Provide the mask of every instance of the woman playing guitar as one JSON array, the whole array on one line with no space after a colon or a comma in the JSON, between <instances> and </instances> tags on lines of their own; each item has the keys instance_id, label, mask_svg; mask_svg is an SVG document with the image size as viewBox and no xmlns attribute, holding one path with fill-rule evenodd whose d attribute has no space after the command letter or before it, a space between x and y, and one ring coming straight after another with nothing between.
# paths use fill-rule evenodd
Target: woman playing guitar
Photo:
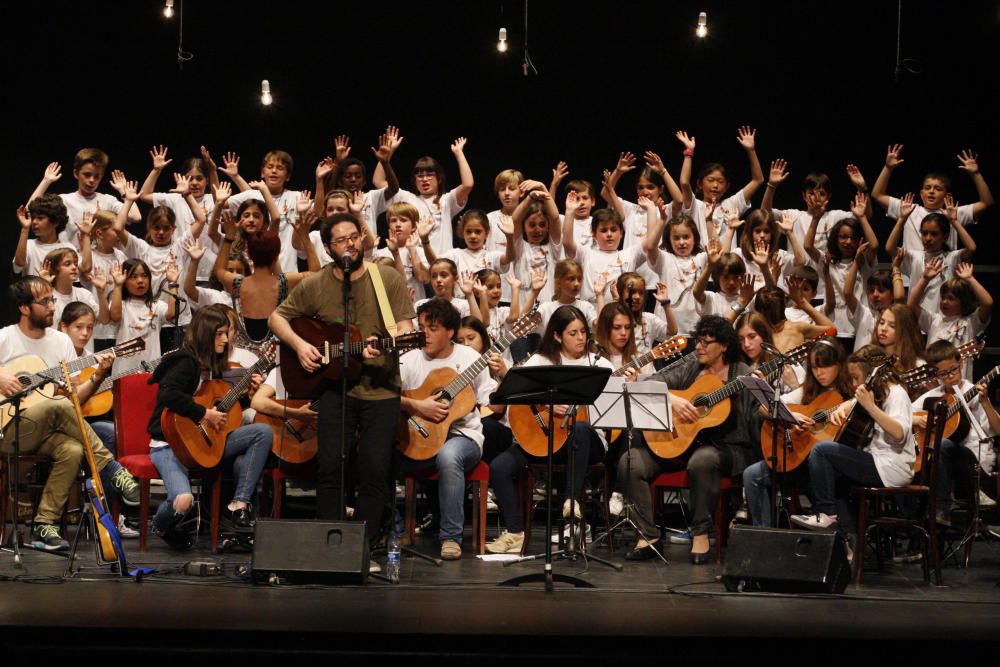
<instances>
[{"instance_id":1,"label":"woman playing guitar","mask_svg":"<svg viewBox=\"0 0 1000 667\"><path fill-rule=\"evenodd\" d=\"M712 523L711 509L715 506L720 486L720 475L740 474L747 465L760 458L760 449L756 444L759 427L759 412L751 405L752 397L747 391L740 391L730 399L732 406L728 417L721 425L701 431L686 466L689 475L692 511L690 531L692 535L691 558L696 565L709 562L709 529ZM694 333L696 351L664 376L669 389L686 390L701 376L712 375L722 382L728 382L751 372L745 363L738 361L740 350L736 332L727 320L717 315L706 315L697 322ZM627 479L629 495L636 508L632 516L643 535L658 535L654 519L648 483L671 465L656 456L648 449L634 447L618 463L618 478ZM692 424L699 419L700 411L690 400L672 394L671 403L674 420ZM647 540L640 537L635 546L625 557L630 560L648 560L656 556L651 546L658 540Z\"/></svg>"},{"instance_id":2,"label":"woman playing guitar","mask_svg":"<svg viewBox=\"0 0 1000 667\"><path fill-rule=\"evenodd\" d=\"M837 484L840 480L871 487L901 487L911 482L915 457L915 443L912 431L912 404L905 388L897 383L892 361L877 345L867 345L848 357L848 371L855 387L854 400L846 403L831 415L831 422L837 426L853 420L852 412L863 411L874 421L870 439L862 449L835 441L821 442L814 447L808 459L814 515L791 515L791 521L800 526L812 529L825 529L833 527L845 538L853 534L855 528L846 490L849 486ZM849 561L854 554L848 546ZM842 431L837 440L846 438Z\"/></svg>"},{"instance_id":3,"label":"woman playing guitar","mask_svg":"<svg viewBox=\"0 0 1000 667\"><path fill-rule=\"evenodd\" d=\"M156 406L147 428L150 435L150 456L167 489L167 499L160 505L152 523L154 531L173 547L186 548L191 545L191 538L177 528L192 506L193 500L187 469L181 464L166 440L160 423L163 410L168 409L180 417L187 418L211 428L217 428L226 421L226 413L196 404L194 395L203 381L222 377L229 358L230 322L225 313L215 307L197 311L186 333L181 348L158 366L150 382L159 382ZM230 529L248 530L253 527L254 519L250 502L271 448L272 434L270 427L260 424L244 425L227 435L223 461L232 464L237 487L222 520ZM257 375L251 382L252 394L262 379Z\"/></svg>"},{"instance_id":4,"label":"woman playing guitar","mask_svg":"<svg viewBox=\"0 0 1000 667\"><path fill-rule=\"evenodd\" d=\"M563 365L612 367L610 362L589 352L590 332L583 313L574 306L561 306L551 316L536 353L526 362L525 366L544 366ZM524 537L515 477L529 462L529 458L520 445L515 444L494 459L490 467L491 484L507 530L485 548L492 553L520 553ZM579 502L571 503L571 499L579 498L589 463L604 460L607 445L602 434L584 421L577 421L564 446L555 455L555 461L565 461L572 454L574 477L570 479L567 471L563 517L568 519L572 504L575 518L581 515ZM569 406L555 406L555 422L557 427L565 416Z\"/></svg>"},{"instance_id":5,"label":"woman playing guitar","mask_svg":"<svg viewBox=\"0 0 1000 667\"><path fill-rule=\"evenodd\" d=\"M804 383L799 387L781 396L781 401L787 405L808 406L821 397L839 402L843 402L853 395L853 389L846 365L847 354L840 342L834 338L824 338L818 340L809 354ZM746 468L743 473L743 484L752 521L754 526L772 526L770 489L773 484L772 470L767 460L761 460ZM809 415L798 412L793 409L793 413L803 426L794 428L794 433L807 432L814 421ZM809 480L803 473L809 468L801 466L795 469L796 482L802 489L802 483ZM769 437L761 440L762 452L765 458L770 455L772 442ZM782 469L782 434L779 430L779 445L778 458L779 470Z\"/></svg>"}]
</instances>

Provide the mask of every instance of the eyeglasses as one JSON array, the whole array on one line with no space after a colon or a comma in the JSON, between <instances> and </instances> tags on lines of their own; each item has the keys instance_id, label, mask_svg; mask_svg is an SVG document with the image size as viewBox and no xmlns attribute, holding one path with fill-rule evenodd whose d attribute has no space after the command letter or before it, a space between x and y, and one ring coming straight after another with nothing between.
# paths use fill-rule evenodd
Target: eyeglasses
<instances>
[{"instance_id":1,"label":"eyeglasses","mask_svg":"<svg viewBox=\"0 0 1000 667\"><path fill-rule=\"evenodd\" d=\"M33 303L39 305L43 307L47 307L56 304L56 299L50 296L45 298L33 301Z\"/></svg>"},{"instance_id":2,"label":"eyeglasses","mask_svg":"<svg viewBox=\"0 0 1000 667\"><path fill-rule=\"evenodd\" d=\"M937 370L935 375L939 378L945 378L957 374L961 371L961 367L958 365L956 365L951 368L944 370Z\"/></svg>"},{"instance_id":3,"label":"eyeglasses","mask_svg":"<svg viewBox=\"0 0 1000 667\"><path fill-rule=\"evenodd\" d=\"M707 347L711 344L719 342L714 339L710 339L703 337L696 339L696 345L699 345L703 347Z\"/></svg>"},{"instance_id":4,"label":"eyeglasses","mask_svg":"<svg viewBox=\"0 0 1000 667\"><path fill-rule=\"evenodd\" d=\"M349 236L344 237L340 237L332 239L331 243L338 246L346 243L355 244L360 238L359 234L356 233Z\"/></svg>"}]
</instances>

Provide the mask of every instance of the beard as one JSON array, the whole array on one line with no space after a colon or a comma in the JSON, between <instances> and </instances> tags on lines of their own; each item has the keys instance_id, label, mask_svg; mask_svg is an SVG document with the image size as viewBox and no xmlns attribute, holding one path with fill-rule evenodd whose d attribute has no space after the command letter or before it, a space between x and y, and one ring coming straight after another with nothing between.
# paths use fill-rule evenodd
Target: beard
<instances>
[{"instance_id":1,"label":"beard","mask_svg":"<svg viewBox=\"0 0 1000 667\"><path fill-rule=\"evenodd\" d=\"M345 253L336 256L336 261L338 266L343 270L343 262L345 257L351 257L351 262L349 272L352 273L363 265L364 258L363 253L359 252L352 256L347 253Z\"/></svg>"},{"instance_id":2,"label":"beard","mask_svg":"<svg viewBox=\"0 0 1000 667\"><path fill-rule=\"evenodd\" d=\"M32 327L38 329L44 329L52 326L54 317L54 313L50 311L45 316L37 316L33 313L29 316L28 320Z\"/></svg>"}]
</instances>

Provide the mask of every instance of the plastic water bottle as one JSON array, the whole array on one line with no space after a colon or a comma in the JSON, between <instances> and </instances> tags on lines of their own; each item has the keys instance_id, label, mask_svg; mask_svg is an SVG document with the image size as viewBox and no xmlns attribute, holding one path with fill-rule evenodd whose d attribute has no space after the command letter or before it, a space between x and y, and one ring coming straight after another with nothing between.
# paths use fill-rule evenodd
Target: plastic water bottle
<instances>
[{"instance_id":1,"label":"plastic water bottle","mask_svg":"<svg viewBox=\"0 0 1000 667\"><path fill-rule=\"evenodd\" d=\"M388 544L386 568L385 574L392 583L398 583L400 574L401 551L399 534L396 530L392 530L389 535Z\"/></svg>"}]
</instances>

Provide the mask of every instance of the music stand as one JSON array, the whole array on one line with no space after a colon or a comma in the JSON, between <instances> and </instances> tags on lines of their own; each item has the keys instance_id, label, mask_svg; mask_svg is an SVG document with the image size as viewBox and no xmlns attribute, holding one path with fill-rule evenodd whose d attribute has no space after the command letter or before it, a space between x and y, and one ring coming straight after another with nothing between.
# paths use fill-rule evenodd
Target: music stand
<instances>
[{"instance_id":1,"label":"music stand","mask_svg":"<svg viewBox=\"0 0 1000 667\"><path fill-rule=\"evenodd\" d=\"M595 428L622 429L627 433L626 462L626 478L631 479L631 454L634 430L647 431L674 431L668 390L664 383L653 381L629 382L617 377L611 379L604 392L594 402L594 411L598 416L590 421ZM644 540L661 560L669 566L668 561L631 518L634 506L626 484L623 517L595 541L595 545L626 524L630 525L639 537Z\"/></svg>"},{"instance_id":2,"label":"music stand","mask_svg":"<svg viewBox=\"0 0 1000 667\"><path fill-rule=\"evenodd\" d=\"M784 432L788 427L801 425L799 421L780 399L774 389L767 381L752 375L738 378L760 405L768 411L768 419L772 421L772 437L770 462L772 474L774 478L774 485L773 525L777 528L781 501L779 474L778 461L778 425L784 425Z\"/></svg>"},{"instance_id":3,"label":"music stand","mask_svg":"<svg viewBox=\"0 0 1000 667\"><path fill-rule=\"evenodd\" d=\"M545 564L543 573L533 573L516 577L503 581L500 585L517 586L523 583L543 581L546 592L552 592L554 580L580 587L594 587L590 583L573 576L552 573L552 494L554 435L554 408L555 404L590 405L601 394L612 372L609 368L590 366L537 366L513 368L507 373L496 392L491 395L491 404L522 405L547 404L549 409L547 431L547 491ZM539 556L529 556L522 559L504 562L505 567L509 563L535 559Z\"/></svg>"}]
</instances>

